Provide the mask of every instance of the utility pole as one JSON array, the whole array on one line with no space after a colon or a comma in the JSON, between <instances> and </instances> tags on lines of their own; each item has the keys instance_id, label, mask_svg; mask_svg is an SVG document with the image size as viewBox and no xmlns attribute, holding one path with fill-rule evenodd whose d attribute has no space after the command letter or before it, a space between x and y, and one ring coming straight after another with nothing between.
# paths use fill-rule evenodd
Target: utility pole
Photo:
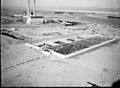
<instances>
[{"instance_id":1,"label":"utility pole","mask_svg":"<svg viewBox=\"0 0 120 88\"><path fill-rule=\"evenodd\" d=\"M28 0L28 13L26 14L30 15L30 0Z\"/></svg>"},{"instance_id":2,"label":"utility pole","mask_svg":"<svg viewBox=\"0 0 120 88\"><path fill-rule=\"evenodd\" d=\"M35 0L34 1L34 14L36 17L36 4Z\"/></svg>"}]
</instances>

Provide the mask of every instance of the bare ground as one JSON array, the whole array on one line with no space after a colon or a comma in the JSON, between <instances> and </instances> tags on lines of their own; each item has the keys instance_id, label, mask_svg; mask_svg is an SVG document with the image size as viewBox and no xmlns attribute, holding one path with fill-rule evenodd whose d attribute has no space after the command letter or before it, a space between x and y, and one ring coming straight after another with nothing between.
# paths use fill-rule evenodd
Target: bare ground
<instances>
[{"instance_id":1,"label":"bare ground","mask_svg":"<svg viewBox=\"0 0 120 88\"><path fill-rule=\"evenodd\" d=\"M38 52L26 46L25 45L23 41L15 39L12 38L4 35L1 35L1 68L4 68L8 66L14 65L14 67L9 68L2 70L1 75L2 80L1 82L2 86L7 86L5 87L12 86L10 87L17 86L15 87L20 86L24 87L29 86L91 86L86 82L89 81L96 84L100 86L111 86L113 82L119 79L120 79L120 69L119 71L120 65L119 66L120 58L120 42L115 43L108 46L103 47L84 53L86 54L76 56L69 59L61 59L57 60L57 58L54 58L50 56L46 56L40 52ZM6 28L10 30L10 28L16 28L19 30L16 32L26 37L31 39L31 41L27 41L32 43L41 41L46 40L56 39L62 37L64 38L72 35L81 36L86 33L85 38L87 34L98 34L110 37L119 38L120 38L120 33L119 26L114 25L104 24L103 23L103 19L101 20L102 24L98 23L92 23L93 19L90 18L91 23L87 22L87 24L85 21L90 21L86 18L82 18L83 15L79 16L79 14L69 15L64 15L49 13L51 14L42 13L46 16L51 19L57 19L66 20L79 21L84 22L86 23L82 25L70 26L63 26L59 24L53 24L53 23L37 25L15 24L6 24L2 25L2 28ZM40 58L38 59L30 62L26 62L22 64L16 66L15 64L26 61L31 60L36 58ZM100 18L95 20L95 22L100 19ZM105 21L107 23L108 21L109 20Z\"/></svg>"}]
</instances>

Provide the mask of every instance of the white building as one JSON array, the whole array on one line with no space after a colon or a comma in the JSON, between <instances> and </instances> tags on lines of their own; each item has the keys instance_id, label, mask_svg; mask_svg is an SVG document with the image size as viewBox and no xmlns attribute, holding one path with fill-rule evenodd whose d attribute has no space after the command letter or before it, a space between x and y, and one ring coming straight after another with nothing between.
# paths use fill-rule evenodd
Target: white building
<instances>
[{"instance_id":1,"label":"white building","mask_svg":"<svg viewBox=\"0 0 120 88\"><path fill-rule=\"evenodd\" d=\"M36 11L35 4L35 0L34 1L34 11L30 13L30 0L28 0L28 11L27 15L24 15L23 18L23 22L27 24L39 24L44 23L45 19L43 16L36 16ZM34 12L34 13L33 14L33 12Z\"/></svg>"},{"instance_id":2,"label":"white building","mask_svg":"<svg viewBox=\"0 0 120 88\"><path fill-rule=\"evenodd\" d=\"M42 16L29 16L25 17L26 19L26 24L40 24L44 22L45 18Z\"/></svg>"}]
</instances>

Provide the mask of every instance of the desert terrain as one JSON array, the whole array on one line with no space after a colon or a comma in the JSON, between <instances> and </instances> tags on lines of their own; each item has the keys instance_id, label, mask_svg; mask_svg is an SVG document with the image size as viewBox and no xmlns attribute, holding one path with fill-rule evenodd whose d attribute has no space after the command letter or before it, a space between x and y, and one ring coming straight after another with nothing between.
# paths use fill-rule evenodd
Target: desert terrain
<instances>
[{"instance_id":1,"label":"desert terrain","mask_svg":"<svg viewBox=\"0 0 120 88\"><path fill-rule=\"evenodd\" d=\"M86 82L90 82L92 83L102 87L105 86L112 86L113 83L120 79L120 23L120 19L116 18L108 18L109 14L103 13L69 12L59 11L55 11L37 10L37 15L41 15L47 18L47 20L51 20L53 21L47 23L33 24L27 24L23 23L21 18L15 18L11 17L12 15L17 14L22 14L24 10L18 9L2 9L1 12L1 83L3 87L29 87L58 86L92 86ZM81 54L79 54L73 57L65 59L51 56L50 55L46 55L41 52L31 48L25 45L25 43L33 44L35 43L39 43L45 41L52 41L61 39L61 41L64 41L64 39L72 38L74 39L79 36L80 37L85 38L91 36L95 36L93 35L98 35L117 39L117 41L111 43L91 50ZM69 26L63 25L53 20L67 21L70 22L76 23L75 25ZM113 17L113 15L118 17L120 14L112 14Z\"/></svg>"}]
</instances>

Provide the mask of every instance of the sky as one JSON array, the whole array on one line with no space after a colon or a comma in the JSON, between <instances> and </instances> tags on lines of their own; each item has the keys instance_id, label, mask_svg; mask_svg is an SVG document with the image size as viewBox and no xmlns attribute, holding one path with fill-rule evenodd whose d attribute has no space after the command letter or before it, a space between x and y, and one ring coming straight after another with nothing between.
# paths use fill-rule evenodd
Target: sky
<instances>
[{"instance_id":1,"label":"sky","mask_svg":"<svg viewBox=\"0 0 120 88\"><path fill-rule=\"evenodd\" d=\"M105 8L120 8L120 0L36 0L36 7L90 7ZM1 0L1 7L15 7L13 8L18 7L26 7L26 9L28 5L27 1L29 0ZM31 8L33 5L33 0L31 0Z\"/></svg>"}]
</instances>

